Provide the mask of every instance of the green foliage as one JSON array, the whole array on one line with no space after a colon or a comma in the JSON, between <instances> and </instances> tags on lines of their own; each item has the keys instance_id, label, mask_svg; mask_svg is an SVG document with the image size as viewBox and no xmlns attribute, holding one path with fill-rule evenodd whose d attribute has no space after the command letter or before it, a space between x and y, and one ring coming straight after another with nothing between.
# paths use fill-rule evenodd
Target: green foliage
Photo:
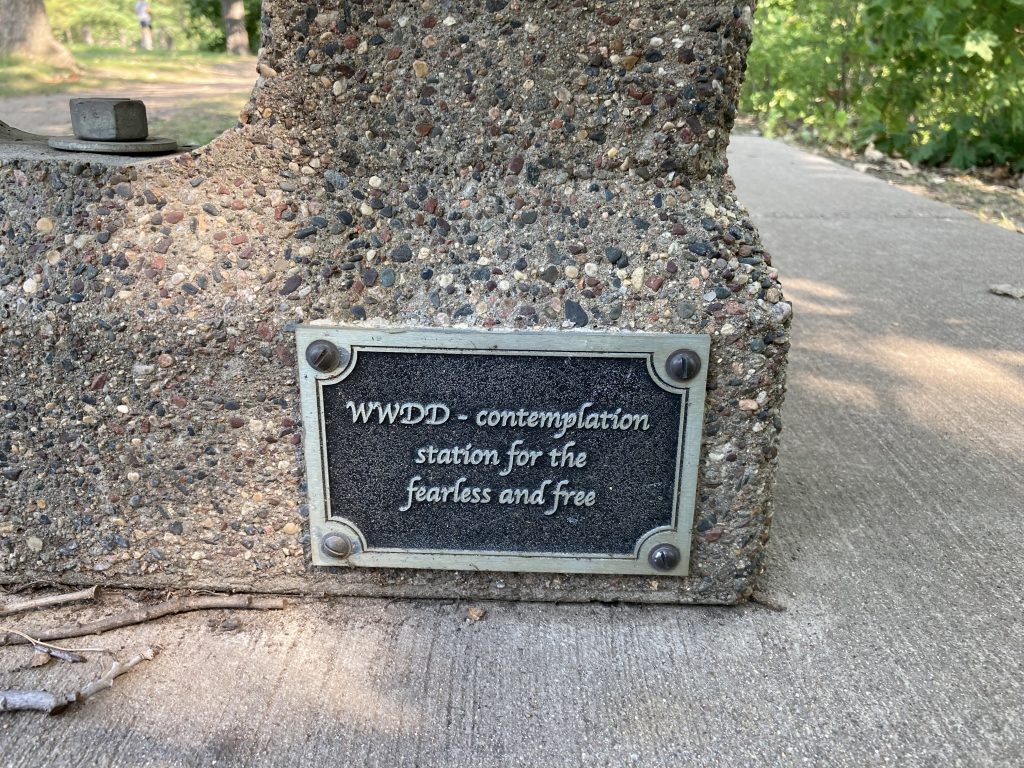
<instances>
[{"instance_id":1,"label":"green foliage","mask_svg":"<svg viewBox=\"0 0 1024 768\"><path fill-rule=\"evenodd\" d=\"M751 53L743 99L744 109L759 116L768 133L797 130L811 138L863 147L872 141L878 148L922 163L951 163L959 167L1010 163L1024 169L1024 0L767 0L757 10L754 48Z\"/></svg>"},{"instance_id":2,"label":"green foliage","mask_svg":"<svg viewBox=\"0 0 1024 768\"><path fill-rule=\"evenodd\" d=\"M65 42L87 42L89 34L95 45L131 47L139 41L139 24L134 12L135 0L45 0L48 16L56 38ZM158 47L172 47L179 50L224 51L225 39L219 0L149 0L155 41ZM259 45L260 17L260 0L245 0L246 22L251 47L255 50Z\"/></svg>"},{"instance_id":3,"label":"green foliage","mask_svg":"<svg viewBox=\"0 0 1024 768\"><path fill-rule=\"evenodd\" d=\"M78 43L85 42L102 46L114 46L131 47L139 41L139 24L134 12L134 0L45 0L48 16L55 35L59 40ZM198 40L188 27L189 23L186 0L149 0L153 22L154 35L161 48L169 44L181 49L194 49Z\"/></svg>"},{"instance_id":4,"label":"green foliage","mask_svg":"<svg viewBox=\"0 0 1024 768\"><path fill-rule=\"evenodd\" d=\"M221 0L182 0L188 8L189 17L195 21L197 32L200 36L200 50L221 51L226 50L226 41L224 28L221 22ZM245 19L250 47L255 53L259 46L261 25L261 0L245 0ZM204 21L213 21L212 27L205 25Z\"/></svg>"},{"instance_id":5,"label":"green foliage","mask_svg":"<svg viewBox=\"0 0 1024 768\"><path fill-rule=\"evenodd\" d=\"M110 43L118 41L122 33L134 33L137 23L130 4L101 0L96 2L82 3L75 0L47 0L46 8L54 35L59 39L69 42L81 40L82 36L91 33L95 40Z\"/></svg>"}]
</instances>

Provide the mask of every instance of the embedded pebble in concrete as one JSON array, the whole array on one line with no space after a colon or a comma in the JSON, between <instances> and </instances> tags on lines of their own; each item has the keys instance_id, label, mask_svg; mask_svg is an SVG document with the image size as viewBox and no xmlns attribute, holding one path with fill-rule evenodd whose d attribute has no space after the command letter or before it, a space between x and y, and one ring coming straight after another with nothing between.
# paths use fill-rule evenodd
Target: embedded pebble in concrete
<instances>
[{"instance_id":1,"label":"embedded pebble in concrete","mask_svg":"<svg viewBox=\"0 0 1024 768\"><path fill-rule=\"evenodd\" d=\"M0 146L0 579L416 595L734 602L750 594L767 538L792 308L751 222L734 197L725 152L750 38L750 7L730 2L559 4L534 2L309 4L264 0L265 31L257 84L239 126L197 151L132 164ZM387 572L323 572L310 569L293 333L295 325L319 320L370 325L708 333L713 342L691 571L687 579Z\"/></svg>"}]
</instances>

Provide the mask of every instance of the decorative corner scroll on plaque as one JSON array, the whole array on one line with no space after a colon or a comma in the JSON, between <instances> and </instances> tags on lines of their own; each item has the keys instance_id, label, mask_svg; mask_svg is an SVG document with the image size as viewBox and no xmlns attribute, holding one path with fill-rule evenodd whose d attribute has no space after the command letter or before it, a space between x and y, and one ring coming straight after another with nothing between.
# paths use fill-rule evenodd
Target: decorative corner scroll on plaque
<instances>
[{"instance_id":1,"label":"decorative corner scroll on plaque","mask_svg":"<svg viewBox=\"0 0 1024 768\"><path fill-rule=\"evenodd\" d=\"M313 555L315 565L577 573L686 575L688 567L710 339L704 335L574 332L516 332L425 329L372 329L311 325L297 328L297 336Z\"/></svg>"}]
</instances>

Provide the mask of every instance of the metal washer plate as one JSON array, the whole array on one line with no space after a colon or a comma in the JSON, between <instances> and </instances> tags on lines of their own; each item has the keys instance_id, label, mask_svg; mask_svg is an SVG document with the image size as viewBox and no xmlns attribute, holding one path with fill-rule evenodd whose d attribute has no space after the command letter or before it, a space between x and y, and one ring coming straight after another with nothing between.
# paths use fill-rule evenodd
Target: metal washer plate
<instances>
[{"instance_id":1,"label":"metal washer plate","mask_svg":"<svg viewBox=\"0 0 1024 768\"><path fill-rule=\"evenodd\" d=\"M94 141L80 139L74 136L50 137L47 142L50 147L64 151L85 152L107 154L155 154L172 152L178 150L178 143L173 139L157 137L151 137L141 141L118 142L114 141Z\"/></svg>"}]
</instances>

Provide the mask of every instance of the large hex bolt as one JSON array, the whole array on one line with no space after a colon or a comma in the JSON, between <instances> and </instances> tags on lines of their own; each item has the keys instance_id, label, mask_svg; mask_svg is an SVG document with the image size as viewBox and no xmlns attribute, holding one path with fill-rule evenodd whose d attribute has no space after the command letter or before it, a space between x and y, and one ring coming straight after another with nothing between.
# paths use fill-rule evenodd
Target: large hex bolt
<instances>
[{"instance_id":1,"label":"large hex bolt","mask_svg":"<svg viewBox=\"0 0 1024 768\"><path fill-rule=\"evenodd\" d=\"M70 102L71 119L74 134L79 139L91 141L114 141L119 142L142 141L148 137L149 132L145 105L141 100L122 98L72 98Z\"/></svg>"}]
</instances>

